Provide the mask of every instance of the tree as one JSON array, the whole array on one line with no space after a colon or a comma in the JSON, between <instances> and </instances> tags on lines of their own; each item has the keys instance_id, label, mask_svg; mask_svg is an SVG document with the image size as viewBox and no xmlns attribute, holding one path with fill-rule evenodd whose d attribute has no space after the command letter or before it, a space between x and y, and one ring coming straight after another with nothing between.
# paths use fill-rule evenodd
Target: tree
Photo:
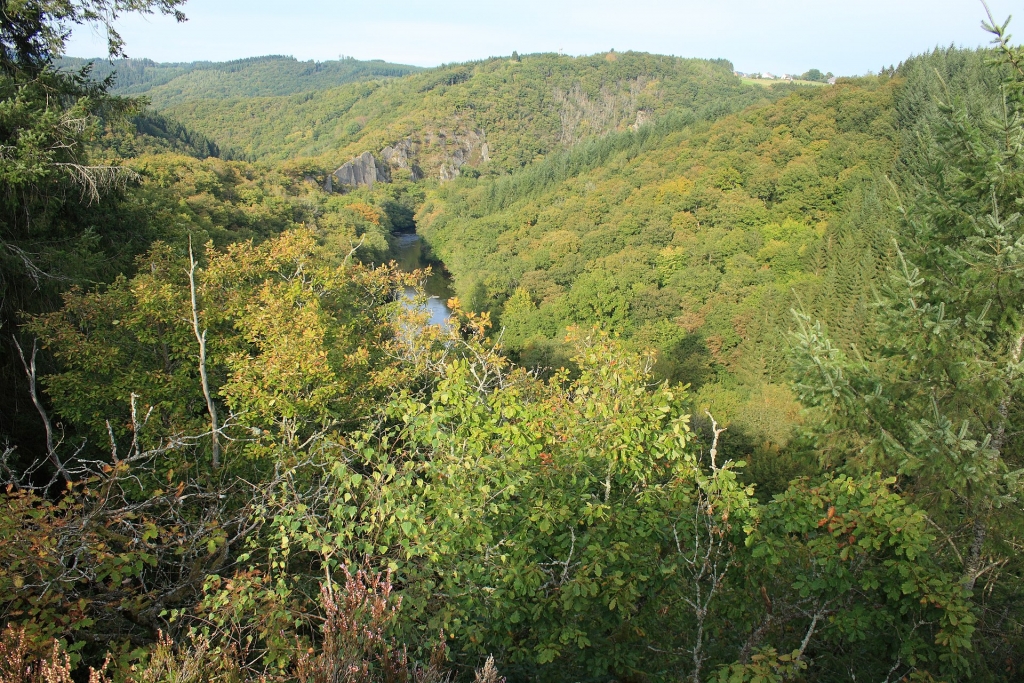
<instances>
[{"instance_id":1,"label":"tree","mask_svg":"<svg viewBox=\"0 0 1024 683\"><path fill-rule=\"evenodd\" d=\"M284 472L282 485L255 515L266 522L266 536L252 539L249 565L217 581L199 616L262 647L272 661L286 661L319 584L355 567L392 571L403 601L396 628L407 639L442 630L452 638L452 654L466 664L493 652L505 671L539 680L626 678L642 674L654 680L705 680L718 666L735 664L730 673L745 676L773 647L797 667L808 666L824 681L851 667L872 677L890 670L955 672L974 625L956 580L930 559L935 540L923 512L892 490L892 481L875 475L798 482L764 505L739 475L743 466L719 452L722 429L711 419L692 428L682 387L649 386L651 359L630 352L603 334L573 335L575 380L562 370L547 381L509 365L477 338L448 337L436 348L443 356L429 396L409 386L396 393L369 424Z\"/></svg>"},{"instance_id":2,"label":"tree","mask_svg":"<svg viewBox=\"0 0 1024 683\"><path fill-rule=\"evenodd\" d=\"M135 235L126 235L123 222L111 219L116 212L120 192L138 176L118 165L92 163L85 147L102 122L126 121L139 110L140 103L108 95L109 80L99 84L88 78L88 69L69 73L53 68L53 60L61 56L73 25L101 25L106 31L111 56L122 54L123 43L114 26L115 20L125 12L164 12L185 20L178 8L185 0L0 0L0 145L4 150L4 162L0 168L0 340L0 377L15 391L5 392L0 430L15 437L26 452L37 440L15 407L14 394L26 394L25 379L11 343L21 311L37 312L58 306L60 292L71 284L113 279L119 266L144 248ZM140 236L151 226L138 226Z\"/></svg>"},{"instance_id":3,"label":"tree","mask_svg":"<svg viewBox=\"0 0 1024 683\"><path fill-rule=\"evenodd\" d=\"M11 486L0 499L0 618L27 627L35 641L53 636L117 648L125 638L145 643L156 637L164 610L191 608L208 575L224 571L241 551L240 543L260 526L247 508L281 485L274 474L330 446L386 396L393 385L406 383L388 355L396 293L414 280L387 267L371 268L340 259L318 244L310 230L294 230L259 244L237 243L223 252L207 247L203 267L190 254L158 243L141 262L145 267L132 278L122 277L101 291L70 290L60 311L32 318L25 331L42 339L61 369L40 379L52 400L54 421L76 424L81 440L54 439L50 453L60 461L61 486L33 486L32 470L11 472L9 447L0 453L0 481Z\"/></svg>"},{"instance_id":4,"label":"tree","mask_svg":"<svg viewBox=\"0 0 1024 683\"><path fill-rule=\"evenodd\" d=\"M100 25L106 32L110 57L123 56L124 43L114 24L121 14L129 12L172 14L178 22L186 20L184 14L178 9L187 0L3 0L0 4L0 68L9 75L16 71L37 74L50 65L53 59L62 56L72 26L84 24Z\"/></svg>"},{"instance_id":5,"label":"tree","mask_svg":"<svg viewBox=\"0 0 1024 683\"><path fill-rule=\"evenodd\" d=\"M1024 454L1020 434L1024 331L1024 261L1019 250L1024 242L1024 227L1018 199L1024 188L1024 51L1010 46L1006 28L990 20L985 26L997 45L990 64L1004 79L999 99L971 108L956 99L945 102L924 133L917 154L906 160L897 203L902 223L897 232L896 258L888 280L878 290L871 332L847 352L833 345L821 325L800 314L796 338L799 398L821 418L814 431L824 465L848 472L880 470L897 477L900 487L927 511L930 521L946 540L943 565L960 576L962 590L973 599L975 615L979 620L976 667L1003 660L1002 651L1019 647L1019 625L1023 614L1019 611L1021 563L1014 548L1024 530L1018 499Z\"/></svg>"}]
</instances>

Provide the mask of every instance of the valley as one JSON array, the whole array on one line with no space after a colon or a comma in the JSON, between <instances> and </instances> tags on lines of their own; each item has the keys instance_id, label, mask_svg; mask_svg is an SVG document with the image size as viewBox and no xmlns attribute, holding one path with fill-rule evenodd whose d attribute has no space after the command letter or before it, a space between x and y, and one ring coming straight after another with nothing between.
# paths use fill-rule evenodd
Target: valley
<instances>
[{"instance_id":1,"label":"valley","mask_svg":"<svg viewBox=\"0 0 1024 683\"><path fill-rule=\"evenodd\" d=\"M7 388L0 405L0 681L369 683L668 682L1017 681L1024 670L1022 377L1024 232L1024 52L993 22L990 49L938 48L867 76L833 78L812 68L806 82L745 78L728 61L632 52L514 54L428 68L376 60L301 61L278 55L222 62L71 58L64 55L67 22L104 26L110 15L74 0L67 15L41 3L9 4L0 16L0 199L0 373ZM115 8L174 14L180 0L143 1Z\"/></svg>"}]
</instances>

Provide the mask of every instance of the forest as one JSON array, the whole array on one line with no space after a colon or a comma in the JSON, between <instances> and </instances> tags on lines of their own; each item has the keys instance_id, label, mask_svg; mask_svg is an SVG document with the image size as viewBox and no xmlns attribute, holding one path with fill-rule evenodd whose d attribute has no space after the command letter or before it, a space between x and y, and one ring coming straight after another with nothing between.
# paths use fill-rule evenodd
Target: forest
<instances>
[{"instance_id":1,"label":"forest","mask_svg":"<svg viewBox=\"0 0 1024 683\"><path fill-rule=\"evenodd\" d=\"M636 683L1014 682L1024 677L1024 407L1015 394L1024 387L1024 54L1003 22L987 16L988 49L939 48L868 75L825 84L748 84L726 62L617 51L589 56L518 54L426 69L379 61L301 62L285 56L168 65L127 57L116 19L135 12L184 18L182 0L0 2L0 485L0 683L257 683L625 682ZM70 59L65 52L71 27L105 31L110 59ZM447 325L429 325L424 282L440 273L452 286ZM415 232L432 259L430 270L403 270L395 260L400 238ZM341 184L340 165L368 158L380 172L375 183Z\"/></svg>"}]
</instances>

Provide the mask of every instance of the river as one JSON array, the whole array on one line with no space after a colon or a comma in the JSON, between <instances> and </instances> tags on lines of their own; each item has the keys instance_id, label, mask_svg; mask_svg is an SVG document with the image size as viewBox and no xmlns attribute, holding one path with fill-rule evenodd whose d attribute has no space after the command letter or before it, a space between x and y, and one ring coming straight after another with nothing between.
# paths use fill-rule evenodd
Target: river
<instances>
[{"instance_id":1,"label":"river","mask_svg":"<svg viewBox=\"0 0 1024 683\"><path fill-rule=\"evenodd\" d=\"M429 260L427 251L419 235L412 233L402 233L395 236L395 248L392 256L403 272L410 272L430 266L432 270L431 276L425 279L422 285L427 297L425 307L430 316L428 324L446 326L451 312L445 302L454 295L449 279L440 262ZM407 300L414 300L416 293L413 288L407 288L404 293Z\"/></svg>"}]
</instances>

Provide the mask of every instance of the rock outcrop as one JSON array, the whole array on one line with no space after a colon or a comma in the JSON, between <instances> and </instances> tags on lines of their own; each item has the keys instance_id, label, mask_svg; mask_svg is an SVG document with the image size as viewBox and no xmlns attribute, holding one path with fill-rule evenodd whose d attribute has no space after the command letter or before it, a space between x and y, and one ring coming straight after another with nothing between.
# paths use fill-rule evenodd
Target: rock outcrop
<instances>
[{"instance_id":1,"label":"rock outcrop","mask_svg":"<svg viewBox=\"0 0 1024 683\"><path fill-rule=\"evenodd\" d=\"M460 169L467 164L475 165L490 161L489 149L486 139L486 133L482 130L470 130L463 135L456 134L449 136L439 132L434 139L437 145L441 146L443 151L443 158L439 170L439 176L442 181L452 180L460 175Z\"/></svg>"},{"instance_id":2,"label":"rock outcrop","mask_svg":"<svg viewBox=\"0 0 1024 683\"><path fill-rule=\"evenodd\" d=\"M652 118L650 112L640 108L636 113L636 119L634 123L631 127L634 131L638 131L643 126L651 122Z\"/></svg>"},{"instance_id":3,"label":"rock outcrop","mask_svg":"<svg viewBox=\"0 0 1024 683\"><path fill-rule=\"evenodd\" d=\"M643 110L641 104L643 95L656 93L657 83L644 75L619 84L615 88L605 87L596 93L588 93L578 84L565 91L555 88L553 95L554 103L558 106L561 125L558 141L561 145L574 146L586 137L606 134L630 126L637 130L649 118L651 112ZM628 93L621 87L628 84Z\"/></svg>"},{"instance_id":4,"label":"rock outcrop","mask_svg":"<svg viewBox=\"0 0 1024 683\"><path fill-rule=\"evenodd\" d=\"M342 187L362 187L372 188L376 182L390 182L390 175L385 166L378 166L376 159L370 152L365 152L361 155L342 165L329 176L325 189L329 192L333 190L330 184L332 180Z\"/></svg>"},{"instance_id":5,"label":"rock outcrop","mask_svg":"<svg viewBox=\"0 0 1024 683\"><path fill-rule=\"evenodd\" d=\"M415 181L421 179L423 175L421 170L414 160L419 151L420 144L410 138L405 138L394 145L385 147L380 154L382 161L393 169L406 169L410 171L411 180Z\"/></svg>"},{"instance_id":6,"label":"rock outcrop","mask_svg":"<svg viewBox=\"0 0 1024 683\"><path fill-rule=\"evenodd\" d=\"M424 164L436 168L441 181L451 180L459 176L462 168L467 164L474 166L490 161L490 151L484 130L471 129L463 133L425 132L420 140L408 137L383 148L376 157L371 152L366 152L342 165L327 177L323 187L326 192L339 191L344 192L348 188L363 187L372 188L377 182L391 182L392 171L402 169L408 170L412 181L423 179L424 174L418 163L421 158L425 159Z\"/></svg>"}]
</instances>

